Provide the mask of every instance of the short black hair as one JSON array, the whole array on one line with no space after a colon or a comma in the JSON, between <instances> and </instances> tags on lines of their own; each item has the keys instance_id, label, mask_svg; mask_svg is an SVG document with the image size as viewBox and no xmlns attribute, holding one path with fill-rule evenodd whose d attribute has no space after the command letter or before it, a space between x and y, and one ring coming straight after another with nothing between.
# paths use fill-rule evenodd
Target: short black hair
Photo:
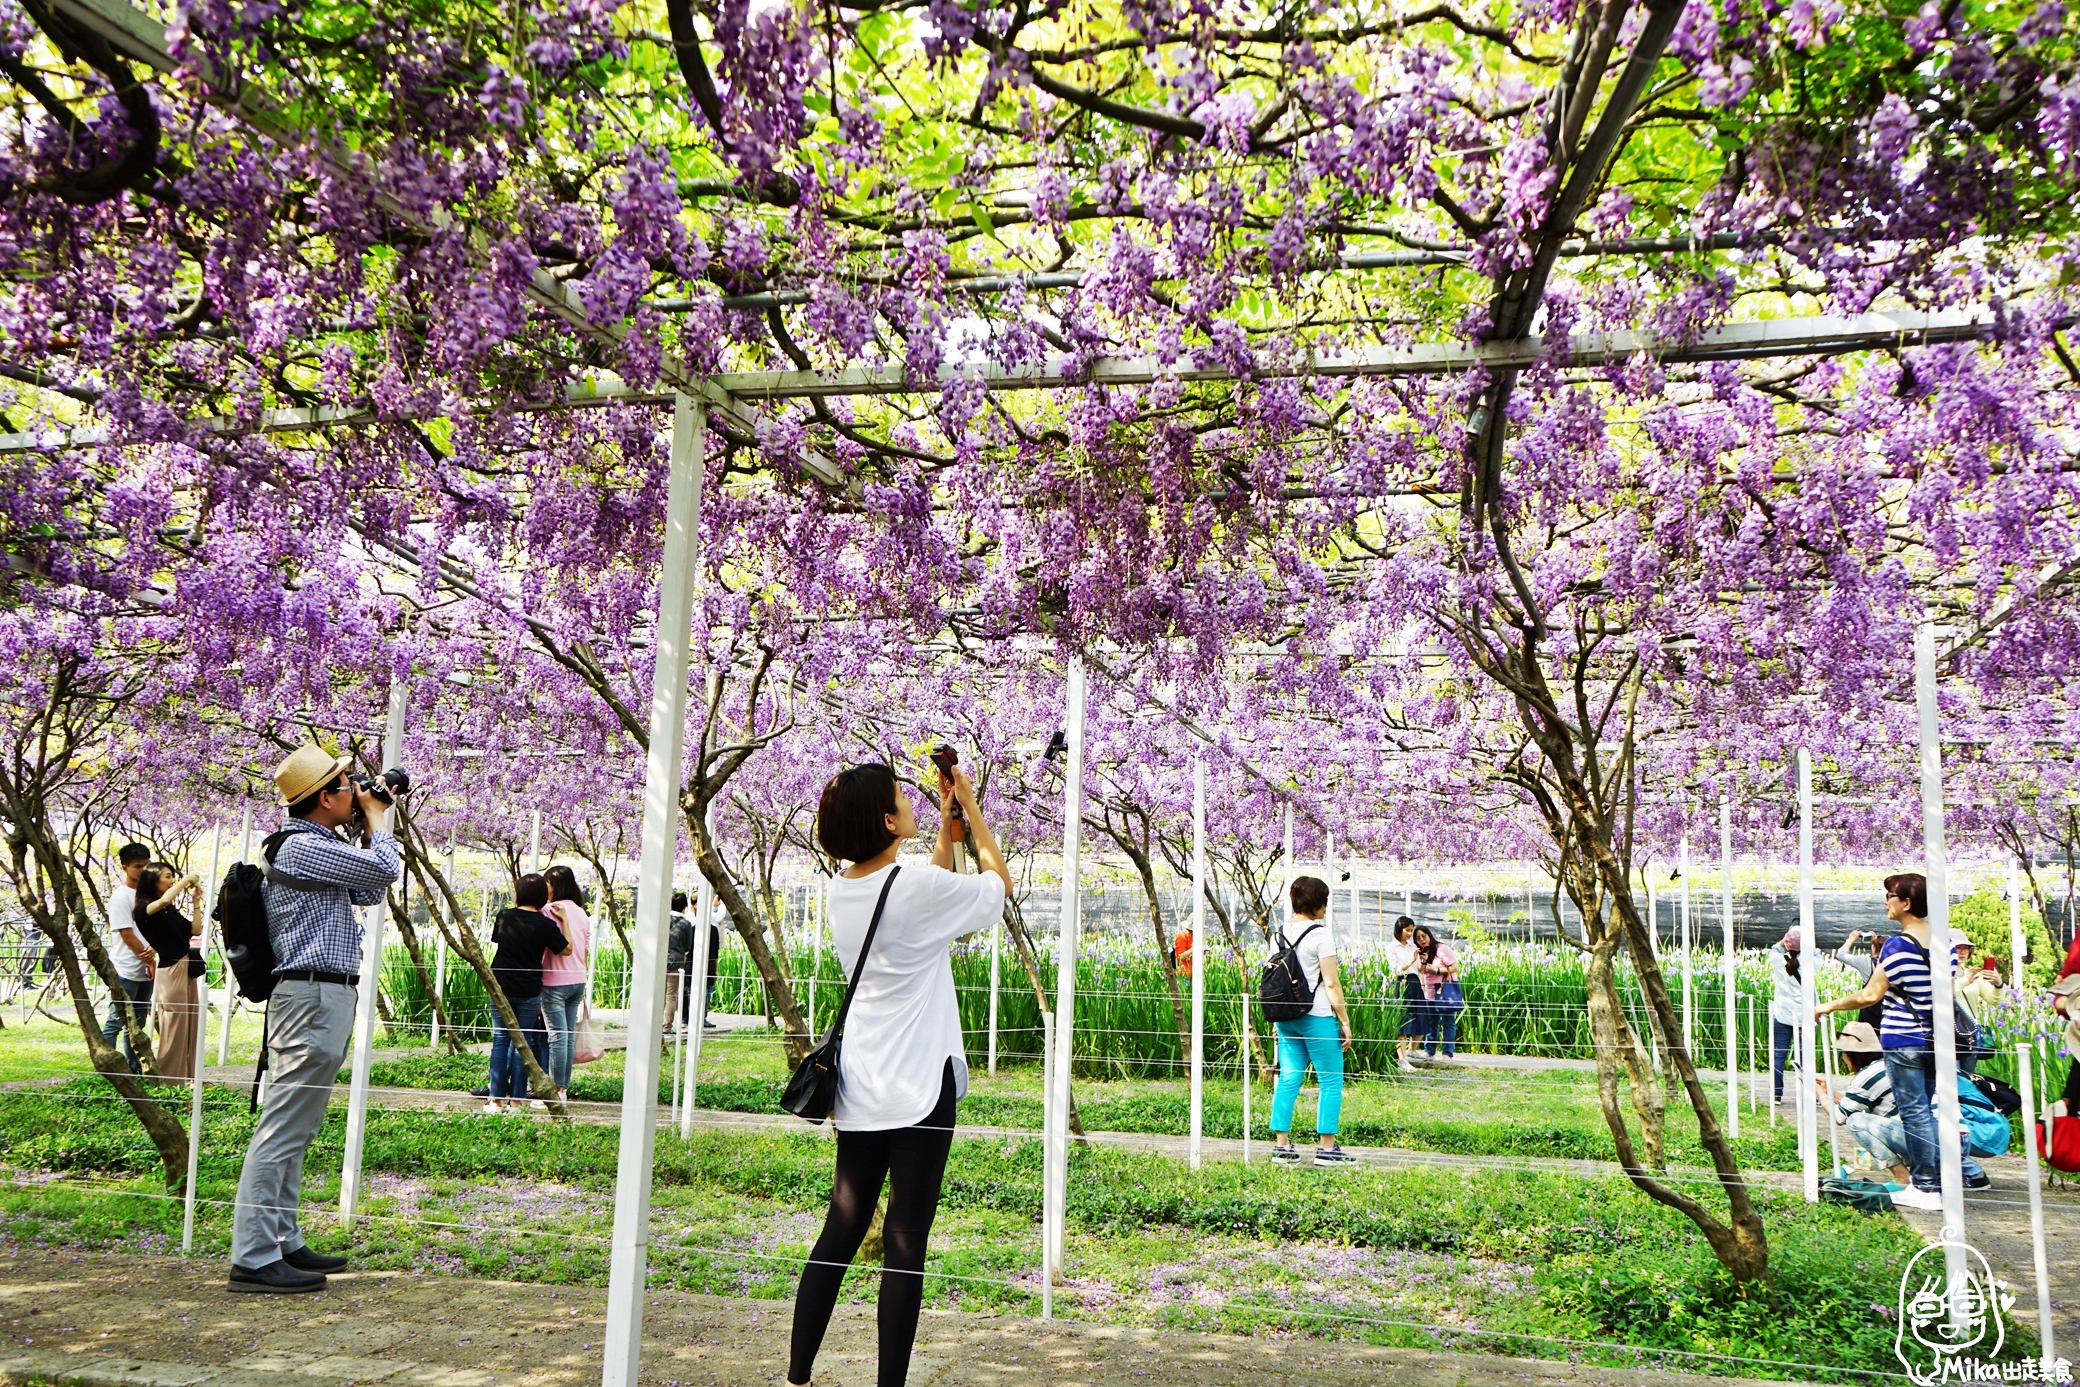
<instances>
[{"instance_id":1,"label":"short black hair","mask_svg":"<svg viewBox=\"0 0 2080 1387\"><path fill-rule=\"evenodd\" d=\"M535 873L527 873L518 878L515 889L515 905L521 907L532 907L538 909L549 902L548 886L542 875Z\"/></svg>"},{"instance_id":2,"label":"short black hair","mask_svg":"<svg viewBox=\"0 0 2080 1387\"><path fill-rule=\"evenodd\" d=\"M1921 873L1906 873L1889 876L1883 881L1888 897L1897 897L1907 900L1910 913L1916 917L1925 919L1928 914L1927 882Z\"/></svg>"},{"instance_id":3,"label":"short black hair","mask_svg":"<svg viewBox=\"0 0 2080 1387\"><path fill-rule=\"evenodd\" d=\"M1412 932L1417 923L1409 916L1404 915L1397 918L1393 927L1393 938L1398 942L1404 942L1404 932Z\"/></svg>"},{"instance_id":4,"label":"short black hair","mask_svg":"<svg viewBox=\"0 0 2080 1387\"><path fill-rule=\"evenodd\" d=\"M126 868L136 863L148 861L151 856L151 851L146 845L133 841L123 846L118 853L119 864Z\"/></svg>"},{"instance_id":5,"label":"short black hair","mask_svg":"<svg viewBox=\"0 0 2080 1387\"><path fill-rule=\"evenodd\" d=\"M582 893L573 869L566 865L557 864L547 868L543 875L549 890L551 900L576 902L582 904Z\"/></svg>"},{"instance_id":6,"label":"short black hair","mask_svg":"<svg viewBox=\"0 0 2080 1387\"><path fill-rule=\"evenodd\" d=\"M843 770L823 788L818 810L817 833L818 843L834 858L854 863L871 859L886 850L897 839L886 825L886 817L897 813L897 780L892 766L872 762Z\"/></svg>"},{"instance_id":7,"label":"short black hair","mask_svg":"<svg viewBox=\"0 0 2080 1387\"><path fill-rule=\"evenodd\" d=\"M1328 885L1319 878L1311 876L1300 876L1293 880L1289 893L1292 908L1297 915L1312 916L1324 911L1328 907L1330 896Z\"/></svg>"},{"instance_id":8,"label":"short black hair","mask_svg":"<svg viewBox=\"0 0 2080 1387\"><path fill-rule=\"evenodd\" d=\"M287 812L291 818L306 819L317 810L321 796L340 787L344 781L345 771L339 774L307 795L289 806Z\"/></svg>"},{"instance_id":9,"label":"short black hair","mask_svg":"<svg viewBox=\"0 0 2080 1387\"><path fill-rule=\"evenodd\" d=\"M685 891L675 891L671 897L670 908L674 911L684 911L688 904L688 897Z\"/></svg>"}]
</instances>

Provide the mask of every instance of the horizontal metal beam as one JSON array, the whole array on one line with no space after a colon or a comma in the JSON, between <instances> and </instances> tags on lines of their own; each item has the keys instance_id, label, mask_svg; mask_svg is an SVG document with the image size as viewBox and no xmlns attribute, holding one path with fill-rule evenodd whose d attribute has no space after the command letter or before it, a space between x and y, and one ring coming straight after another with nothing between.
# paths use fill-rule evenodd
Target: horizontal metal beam
<instances>
[{"instance_id":1,"label":"horizontal metal beam","mask_svg":"<svg viewBox=\"0 0 2080 1387\"><path fill-rule=\"evenodd\" d=\"M1580 334L1572 337L1567 361L1576 366L1600 365L1645 355L1667 363L1816 355L1979 339L1989 334L1997 321L1991 309L1936 312L1876 312L1846 317L1820 316L1728 324L1687 339L1634 331ZM1101 357L1078 371L1065 357L1032 367L954 366L929 381L910 377L900 367L858 368L830 373L791 371L736 373L704 378L704 394L730 399L739 424L755 430L759 417L747 401L929 393L956 377L977 377L992 391L1050 390L1094 384L1120 386L1171 380L1202 382L1234 380L1237 374L1224 364L1184 357L1168 367L1151 357ZM1534 364L1546 354L1546 340L1535 335L1517 342L1424 344L1309 355L1293 361L1268 364L1253 373L1253 378L1407 376ZM372 425L377 416L367 407L322 407L264 411L256 417L210 416L193 421L193 427L224 435L319 432ZM663 404L669 392L633 389L616 378L606 376L567 389L562 405L526 406L531 409L594 407L614 403ZM96 446L112 441L106 427L0 435L0 454Z\"/></svg>"}]
</instances>

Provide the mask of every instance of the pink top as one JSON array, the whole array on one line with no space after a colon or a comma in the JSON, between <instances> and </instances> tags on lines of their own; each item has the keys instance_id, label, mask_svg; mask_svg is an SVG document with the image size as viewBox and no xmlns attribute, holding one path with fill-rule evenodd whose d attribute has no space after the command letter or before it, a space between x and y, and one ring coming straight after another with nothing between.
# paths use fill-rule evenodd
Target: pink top
<instances>
[{"instance_id":1,"label":"pink top","mask_svg":"<svg viewBox=\"0 0 2080 1387\"><path fill-rule=\"evenodd\" d=\"M571 946L570 954L559 955L544 951L542 981L545 987L581 984L587 980L591 935L591 924L586 912L576 901L555 901L545 907L545 912L557 921Z\"/></svg>"},{"instance_id":2,"label":"pink top","mask_svg":"<svg viewBox=\"0 0 2080 1387\"><path fill-rule=\"evenodd\" d=\"M1458 961L1456 954L1449 945L1439 941L1434 956L1427 964L1418 955L1416 962L1426 1000L1433 1001L1437 1000L1442 984L1457 967Z\"/></svg>"}]
</instances>

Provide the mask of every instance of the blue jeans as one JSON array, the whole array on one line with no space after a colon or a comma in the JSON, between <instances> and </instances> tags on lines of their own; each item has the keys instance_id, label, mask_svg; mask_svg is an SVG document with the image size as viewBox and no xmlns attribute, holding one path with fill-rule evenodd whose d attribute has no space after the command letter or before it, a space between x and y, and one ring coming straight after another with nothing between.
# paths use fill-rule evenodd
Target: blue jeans
<instances>
[{"instance_id":1,"label":"blue jeans","mask_svg":"<svg viewBox=\"0 0 2080 1387\"><path fill-rule=\"evenodd\" d=\"M1425 1008L1427 1016L1426 1028L1424 1032L1424 1048L1426 1055L1437 1055L1440 1039L1445 1057L1449 1058L1454 1055L1458 1009L1439 1006L1435 1003L1428 1003Z\"/></svg>"},{"instance_id":2,"label":"blue jeans","mask_svg":"<svg viewBox=\"0 0 2080 1387\"><path fill-rule=\"evenodd\" d=\"M1915 1188L1934 1193L1940 1191L1940 1142L1937 1121L1931 1105L1934 1086L1934 1048L1919 1046L1884 1050L1884 1056L1906 1144L1906 1158ZM1984 1173L1966 1147L1961 1160L1962 1175L1968 1180L1980 1178Z\"/></svg>"},{"instance_id":3,"label":"blue jeans","mask_svg":"<svg viewBox=\"0 0 2080 1387\"><path fill-rule=\"evenodd\" d=\"M139 1067L123 1018L121 1009L112 998L109 1014L103 1029L104 1043L118 1047L134 1073L139 1071ZM140 980L125 979L118 975L117 982L137 1010L137 1018L141 1027L149 1027L149 1009L153 995L154 981L151 977Z\"/></svg>"},{"instance_id":4,"label":"blue jeans","mask_svg":"<svg viewBox=\"0 0 2080 1387\"><path fill-rule=\"evenodd\" d=\"M1315 1070L1319 1089L1316 1129L1319 1135L1334 1136L1338 1131L1343 1093L1344 1063L1340 1024L1335 1016L1308 1016L1295 1021L1275 1022L1280 1074L1275 1088L1270 1125L1272 1132L1291 1133L1294 1109L1304 1074L1311 1062Z\"/></svg>"},{"instance_id":5,"label":"blue jeans","mask_svg":"<svg viewBox=\"0 0 2080 1387\"><path fill-rule=\"evenodd\" d=\"M546 1067L559 1090L568 1090L572 1073L575 1044L575 1028L581 1016L585 983L545 985L540 999L542 1023L548 1037L549 1059Z\"/></svg>"},{"instance_id":6,"label":"blue jeans","mask_svg":"<svg viewBox=\"0 0 2080 1387\"><path fill-rule=\"evenodd\" d=\"M1784 1078L1787 1064L1795 1048L1795 1026L1772 1020L1772 1073L1774 1102L1783 1102Z\"/></svg>"},{"instance_id":7,"label":"blue jeans","mask_svg":"<svg viewBox=\"0 0 2080 1387\"><path fill-rule=\"evenodd\" d=\"M490 1059L489 1095L493 1099L529 1096L530 1091L525 1062L518 1045L524 1042L539 1064L547 1052L547 1037L541 1026L542 1002L540 996L510 1001L520 1030L519 1037L502 1028L497 1029L493 1038Z\"/></svg>"}]
</instances>

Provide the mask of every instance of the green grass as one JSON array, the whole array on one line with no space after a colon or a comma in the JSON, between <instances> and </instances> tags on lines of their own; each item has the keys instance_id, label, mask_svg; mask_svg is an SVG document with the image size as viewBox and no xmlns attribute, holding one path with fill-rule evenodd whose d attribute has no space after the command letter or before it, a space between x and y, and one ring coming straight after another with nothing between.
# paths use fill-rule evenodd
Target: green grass
<instances>
[{"instance_id":1,"label":"green grass","mask_svg":"<svg viewBox=\"0 0 2080 1387\"><path fill-rule=\"evenodd\" d=\"M1520 1171L1316 1171L1214 1163L1197 1172L1166 1158L1097 1147L1073 1152L1069 1186L1069 1290L1056 1303L1061 1314L1115 1323L1310 1334L1624 1362L1646 1347L1811 1365L1800 1372L1887 1368L1890 1330L1869 1307L1892 1303L1900 1268L1921 1243L1902 1223L1763 1193L1774 1258L1771 1284L1741 1292L1728 1283L1687 1223L1617 1182ZM603 1281L617 1129L380 1110L370 1114L365 1156L370 1191L351 1246L362 1264L592 1285ZM658 1138L654 1281L701 1292L786 1297L829 1192L831 1145L820 1134L734 1131ZM0 1190L0 1235L17 1246L161 1249L178 1233L179 1203L161 1197L156 1158L137 1123L92 1079L55 1088L0 1095L0 1157L17 1183ZM1041 1151L1033 1140L957 1142L933 1244L931 1304L1033 1312ZM229 1234L226 1206L253 1123L242 1100L211 1093L202 1163L200 1245L221 1254ZM312 1151L304 1196L317 1206L335 1199L344 1114L334 1111ZM1670 1365L1784 1377L1782 1366L1679 1361ZM862 1274L853 1295L871 1299L875 1283Z\"/></svg>"}]
</instances>

